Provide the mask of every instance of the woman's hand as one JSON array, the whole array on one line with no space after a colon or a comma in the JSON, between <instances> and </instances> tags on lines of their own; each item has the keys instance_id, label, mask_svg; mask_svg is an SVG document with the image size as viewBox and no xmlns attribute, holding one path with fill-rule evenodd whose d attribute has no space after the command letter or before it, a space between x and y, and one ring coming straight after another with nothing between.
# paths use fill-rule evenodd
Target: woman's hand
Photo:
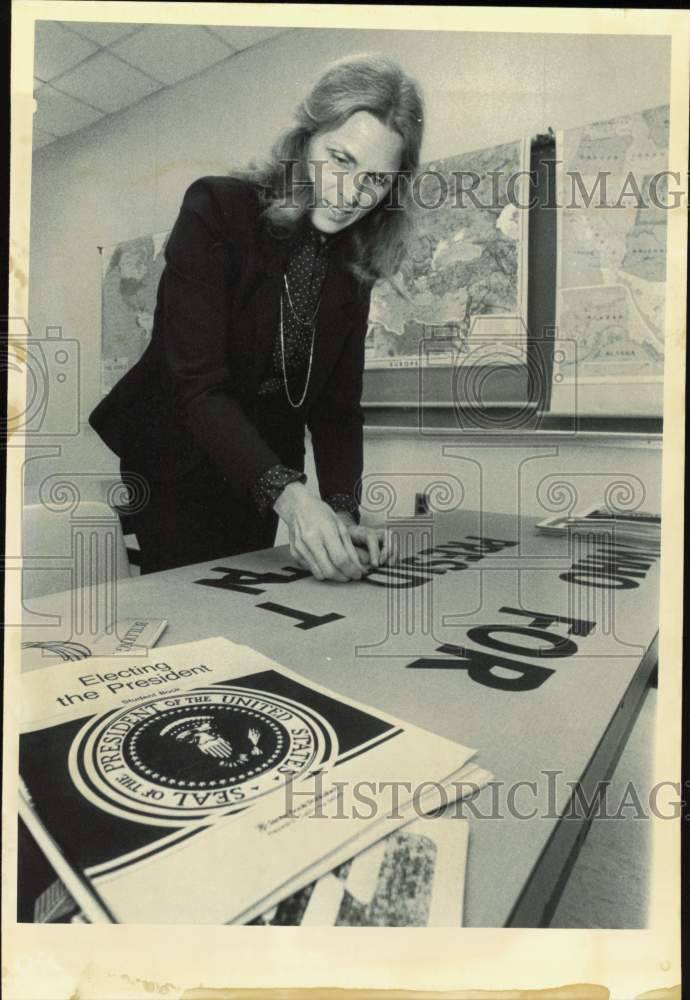
<instances>
[{"instance_id":1,"label":"woman's hand","mask_svg":"<svg viewBox=\"0 0 690 1000\"><path fill-rule=\"evenodd\" d=\"M394 543L394 537L384 528L376 528L353 524L347 528L349 535L356 548L360 561L366 567L376 567L394 563L397 559Z\"/></svg>"},{"instance_id":2,"label":"woman's hand","mask_svg":"<svg viewBox=\"0 0 690 1000\"><path fill-rule=\"evenodd\" d=\"M308 568L318 580L330 579L344 582L362 577L363 571L349 533L352 529L345 524L326 503L311 495L302 483L289 483L274 504L274 510L289 528L290 550L293 559L304 568Z\"/></svg>"}]
</instances>

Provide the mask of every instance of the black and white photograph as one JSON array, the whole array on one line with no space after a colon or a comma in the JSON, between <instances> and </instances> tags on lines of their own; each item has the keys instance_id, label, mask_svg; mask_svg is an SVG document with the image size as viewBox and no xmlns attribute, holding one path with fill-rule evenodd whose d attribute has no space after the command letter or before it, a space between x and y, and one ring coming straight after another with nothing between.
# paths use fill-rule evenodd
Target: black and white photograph
<instances>
[{"instance_id":1,"label":"black and white photograph","mask_svg":"<svg viewBox=\"0 0 690 1000\"><path fill-rule=\"evenodd\" d=\"M253 987L467 990L545 989L544 996L635 998L655 989L680 998L680 744L688 121L688 12L665 10L120 2L15 0L12 9L12 122L6 433L4 929L11 934L7 1000L236 996Z\"/></svg>"}]
</instances>

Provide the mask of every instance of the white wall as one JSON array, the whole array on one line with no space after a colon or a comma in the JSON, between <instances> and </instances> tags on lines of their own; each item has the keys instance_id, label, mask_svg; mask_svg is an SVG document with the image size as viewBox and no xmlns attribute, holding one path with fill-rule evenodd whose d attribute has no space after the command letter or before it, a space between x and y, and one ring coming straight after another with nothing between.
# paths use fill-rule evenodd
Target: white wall
<instances>
[{"instance_id":1,"label":"white wall","mask_svg":"<svg viewBox=\"0 0 690 1000\"><path fill-rule=\"evenodd\" d=\"M290 123L292 110L330 60L354 52L379 51L398 59L423 87L427 108L423 159L441 157L543 131L569 127L662 104L669 96L669 42L662 37L549 35L299 29L231 57L197 77L153 95L133 107L36 151L33 165L29 321L34 336L42 336L47 325L62 326L65 337L78 339L81 351L81 421L98 400L100 349L100 270L97 247L171 228L186 185L200 175L224 172L266 149L279 131ZM391 438L386 446L369 444L368 468L385 454L397 466L437 461L437 444ZM58 468L113 469L110 455L85 431L63 454ZM58 459L31 462L31 483L57 464ZM486 448L481 459L487 469L503 462L498 451ZM645 459L652 484L659 471L655 459ZM171 53L171 59L184 58L184 53Z\"/></svg>"},{"instance_id":2,"label":"white wall","mask_svg":"<svg viewBox=\"0 0 690 1000\"><path fill-rule=\"evenodd\" d=\"M462 503L466 508L547 517L587 505L601 503L610 488L618 505L660 510L660 444L640 436L625 437L615 442L596 435L574 439L567 434L545 433L537 435L504 434L488 440L477 434L442 433L426 440L410 429L386 430L370 427L366 436L363 509L374 519L383 515L408 516L413 510L415 493L428 493L432 508L443 511ZM390 489L390 506L377 492L375 484L385 482Z\"/></svg>"}]
</instances>

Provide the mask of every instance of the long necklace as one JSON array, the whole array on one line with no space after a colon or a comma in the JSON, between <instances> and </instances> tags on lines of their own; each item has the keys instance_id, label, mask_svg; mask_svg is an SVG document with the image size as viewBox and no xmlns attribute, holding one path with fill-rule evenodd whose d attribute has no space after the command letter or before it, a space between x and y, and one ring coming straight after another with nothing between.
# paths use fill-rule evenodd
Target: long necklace
<instances>
[{"instance_id":1,"label":"long necklace","mask_svg":"<svg viewBox=\"0 0 690 1000\"><path fill-rule=\"evenodd\" d=\"M307 374L303 391L301 397L297 403L292 400L287 379L285 358L283 306L284 297L281 289L280 304L280 340L283 378L286 395L290 406L294 409L299 409L305 400L310 379L314 354L316 327L315 320L320 306L321 296L320 295L313 313L309 320L305 320L300 317L292 302L286 275L284 275L285 292L290 308L295 319L300 325L311 329L311 342Z\"/></svg>"},{"instance_id":2,"label":"long necklace","mask_svg":"<svg viewBox=\"0 0 690 1000\"><path fill-rule=\"evenodd\" d=\"M310 319L302 319L294 305L291 298L287 279L287 274L284 274L284 279L285 291L287 295L288 302L292 312L299 324L308 327L313 326L317 314L320 306L321 294L320 293L313 313Z\"/></svg>"}]
</instances>

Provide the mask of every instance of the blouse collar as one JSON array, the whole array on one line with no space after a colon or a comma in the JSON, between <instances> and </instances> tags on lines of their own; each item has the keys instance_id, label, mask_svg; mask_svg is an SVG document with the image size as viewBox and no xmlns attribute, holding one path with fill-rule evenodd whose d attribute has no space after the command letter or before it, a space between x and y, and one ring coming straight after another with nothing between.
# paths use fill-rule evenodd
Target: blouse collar
<instances>
[{"instance_id":1,"label":"blouse collar","mask_svg":"<svg viewBox=\"0 0 690 1000\"><path fill-rule=\"evenodd\" d=\"M306 212L290 238L290 243L294 246L309 242L313 243L318 248L324 250L329 250L343 242L343 238L347 231L347 227L339 232L328 234L322 232L314 227Z\"/></svg>"}]
</instances>

